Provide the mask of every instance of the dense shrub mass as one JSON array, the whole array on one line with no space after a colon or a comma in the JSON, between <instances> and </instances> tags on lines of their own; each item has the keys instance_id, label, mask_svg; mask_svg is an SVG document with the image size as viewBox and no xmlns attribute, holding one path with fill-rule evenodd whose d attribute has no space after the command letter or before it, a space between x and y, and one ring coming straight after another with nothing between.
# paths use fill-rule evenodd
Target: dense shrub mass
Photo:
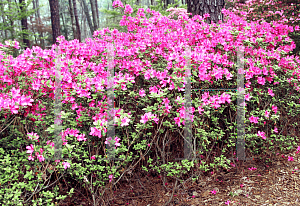
<instances>
[{"instance_id":1,"label":"dense shrub mass","mask_svg":"<svg viewBox=\"0 0 300 206\"><path fill-rule=\"evenodd\" d=\"M75 180L88 189L93 198L101 196L105 193L107 184L115 185L125 174L132 173L138 166L147 171L151 168L163 174L182 180L186 172L192 168L206 171L222 168L229 169L231 153L235 148L236 132L234 128L236 115L236 97L234 91L208 92L196 92L192 94L191 118L193 123L192 130L197 146L197 156L204 159L200 161L182 161L174 164L174 158L183 158L183 128L185 124L184 89L185 72L188 56L185 49L191 47L190 59L192 82L192 88L236 88L237 70L237 49L242 50L244 55L245 93L246 109L245 136L248 155L256 154L263 155L292 149L297 143L296 137L300 102L298 82L300 78L299 66L300 61L298 56L288 55L295 47L295 43L287 36L293 27L274 22L268 23L262 20L249 22L233 13L223 10L226 20L224 24L207 25L199 15L190 19L184 14L180 15L177 20L168 18L153 10L139 9L135 18L131 16L132 8L127 4L120 25L128 27L128 33L105 29L94 32L94 38L80 44L78 40L66 41L62 35L57 39L62 56L61 61L62 116L63 122L62 145L54 145L54 120L53 103L55 98L56 44L48 51L35 46L14 59L9 53L14 47L18 49L18 42L9 42L5 45L1 45L0 64L0 101L2 128L7 127L1 134L1 150L0 158L2 162L0 177L2 187L0 201L12 205L26 202L31 205L50 203L63 199L67 194L59 195L60 186L55 182L62 181ZM121 158L125 161L113 161L105 160L106 154L105 145L111 142L104 137L107 131L108 107L106 92L107 87L108 47L113 47L114 86L115 98L116 158ZM46 161L54 155L54 147L62 146L63 160ZM152 17L146 18L146 13Z\"/></svg>"}]
</instances>

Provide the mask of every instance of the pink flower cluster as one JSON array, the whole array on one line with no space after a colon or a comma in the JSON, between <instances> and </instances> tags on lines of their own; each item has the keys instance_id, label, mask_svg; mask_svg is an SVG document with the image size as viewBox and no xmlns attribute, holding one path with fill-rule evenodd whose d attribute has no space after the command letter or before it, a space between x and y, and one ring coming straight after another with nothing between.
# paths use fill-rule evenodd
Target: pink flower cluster
<instances>
[{"instance_id":1,"label":"pink flower cluster","mask_svg":"<svg viewBox=\"0 0 300 206\"><path fill-rule=\"evenodd\" d=\"M120 143L119 142L121 139L117 137L115 137L115 149L117 149L117 146L120 146ZM111 145L110 144L112 140L112 137L107 137L109 138L106 138L105 144Z\"/></svg>"},{"instance_id":2,"label":"pink flower cluster","mask_svg":"<svg viewBox=\"0 0 300 206\"><path fill-rule=\"evenodd\" d=\"M298 57L291 58L281 57L282 51L289 52L295 48L295 42L287 44L283 39L292 28L275 22L271 25L265 22L249 22L223 9L222 12L229 17L226 23L218 25L218 32L213 25L209 26L204 22L205 17L196 16L191 19L184 15L177 21L171 20L150 9L145 11L153 16L149 19L145 18L144 9L139 9L136 18L129 16L133 11L130 5L126 5L123 18L120 22L120 26L127 26L129 33L120 33L115 28L112 32L108 28L94 32L94 39L87 39L85 43L79 43L78 40L67 41L62 36L57 39L60 49L65 56L62 60L62 93L67 96L63 99L63 103L71 103L70 107L77 112L77 127L83 123L78 121L84 110L91 116L89 109L76 103L77 99L85 98L91 99L91 91L103 91L108 84L106 77L106 63L97 64L90 60L95 56L102 57L113 37L116 46L115 52L122 58L115 59L114 63L120 70L113 83L117 89L126 90L126 84L133 83L136 76L142 75L150 82L158 79L161 85L154 84L149 87L149 95L160 94L166 88L171 91L175 89L182 92L186 86L179 88L175 83L183 83L183 72L179 71L169 75L170 70L176 68L182 69L186 63L184 56L184 47L192 45L199 46L192 49L191 59L200 80L212 82L223 78L231 79L232 75L227 68L233 68L233 63L227 55L219 52L210 52L207 56L208 51L214 50L216 45L220 43L226 53L230 53L247 40L256 45L258 36L253 34L267 35L264 43L269 47L260 49L245 47L244 49L249 68L245 72L247 89L253 83L264 85L268 82L272 83L276 75L273 68L274 62L278 61L283 72L294 69L293 76L300 76L296 69L300 62ZM37 46L26 50L16 58L9 57L0 63L1 88L0 99L0 109L8 113L17 114L22 112L26 118L29 113L37 115L42 122L46 113L42 113L40 98L54 99L54 93L55 83L53 79L55 72L54 59L56 55L55 49L57 45L53 45L51 50L43 50ZM97 127L91 127L90 135L101 137L103 132L107 132L105 126L107 122L107 97L104 95L97 105L93 101L88 106L100 108L100 112L91 117ZM225 93L220 96L210 96L207 91L202 97L202 103L198 108L199 115L204 111L203 107L208 105L214 108L219 108L222 104L231 103L231 96ZM172 124L180 126L181 121L184 125L185 110L183 106L169 105L170 101L166 97L160 106L165 106L164 113L179 112L177 117L172 116ZM63 134L63 145L67 144L66 135L72 135L79 141L86 141L85 135L76 130L68 128ZM151 61L157 61L159 57L164 57L168 66L163 72L154 70ZM143 124L153 119L157 125L160 119L154 114L147 112L138 121ZM152 60L143 61L139 58L130 58L137 54L147 55ZM33 159L34 145L26 146L31 159ZM254 65L256 60L251 57L260 57L262 66L261 68ZM23 75L24 72L27 78L24 82L18 82L15 77ZM148 94L142 88L139 92L140 97L149 98ZM123 126L128 125L130 118L124 116L121 121ZM36 155L39 160L43 162L43 151ZM235 35L230 32L237 29L244 35ZM252 116L250 122L258 123L259 118ZM116 1L113 7L122 7L122 2ZM265 139L265 133L258 131L258 135ZM268 87L268 95L274 96L273 91ZM30 132L32 140L37 140L37 136ZM250 101L250 94L245 94L245 100ZM71 91L76 91L76 98L72 97ZM277 114L277 107L273 105L272 110ZM125 69L129 70L128 74L120 73ZM90 78L89 71L97 75ZM84 77L84 81L78 80L78 76ZM195 108L191 107L190 113L194 112ZM123 48L128 45L132 46L127 49ZM1 52L0 61L4 58ZM14 73L10 72L7 68L11 68ZM80 85L86 84L85 89ZM133 45L130 40L135 39ZM192 122L195 116L191 115ZM270 114L266 111L266 117ZM275 126L274 132L278 131ZM200 19L200 23L195 21ZM68 163L63 164L67 167ZM222 64L222 67L216 66Z\"/></svg>"},{"instance_id":3,"label":"pink flower cluster","mask_svg":"<svg viewBox=\"0 0 300 206\"><path fill-rule=\"evenodd\" d=\"M182 15L186 15L186 16L190 14L187 13L187 9L181 8L174 8L172 7L170 8L165 11L170 12L171 12L168 16L168 18L178 17Z\"/></svg>"},{"instance_id":4,"label":"pink flower cluster","mask_svg":"<svg viewBox=\"0 0 300 206\"><path fill-rule=\"evenodd\" d=\"M112 7L114 8L118 8L119 7L124 8L123 3L119 0L117 0L113 2Z\"/></svg>"}]
</instances>

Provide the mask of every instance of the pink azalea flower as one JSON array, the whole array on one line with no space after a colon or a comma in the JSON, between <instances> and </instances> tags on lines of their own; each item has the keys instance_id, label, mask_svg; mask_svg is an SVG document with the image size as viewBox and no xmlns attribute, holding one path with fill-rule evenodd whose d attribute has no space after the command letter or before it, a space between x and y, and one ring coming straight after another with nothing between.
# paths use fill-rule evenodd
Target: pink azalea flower
<instances>
[{"instance_id":1,"label":"pink azalea flower","mask_svg":"<svg viewBox=\"0 0 300 206\"><path fill-rule=\"evenodd\" d=\"M131 6L127 4L125 7L124 15L125 14L130 14L134 11L133 10Z\"/></svg>"},{"instance_id":2,"label":"pink azalea flower","mask_svg":"<svg viewBox=\"0 0 300 206\"><path fill-rule=\"evenodd\" d=\"M272 104L272 109L275 113L276 115L277 111L277 106L273 105Z\"/></svg>"},{"instance_id":3,"label":"pink azalea flower","mask_svg":"<svg viewBox=\"0 0 300 206\"><path fill-rule=\"evenodd\" d=\"M202 110L203 111L205 110L203 109L199 106L198 108L199 114L202 114Z\"/></svg>"},{"instance_id":4,"label":"pink azalea flower","mask_svg":"<svg viewBox=\"0 0 300 206\"><path fill-rule=\"evenodd\" d=\"M248 93L246 94L245 95L245 100L247 101L251 101L249 100L253 97L252 96L251 97L249 93Z\"/></svg>"},{"instance_id":5,"label":"pink azalea flower","mask_svg":"<svg viewBox=\"0 0 300 206\"><path fill-rule=\"evenodd\" d=\"M275 133L278 133L277 127L275 127L274 130Z\"/></svg>"},{"instance_id":6,"label":"pink azalea flower","mask_svg":"<svg viewBox=\"0 0 300 206\"><path fill-rule=\"evenodd\" d=\"M294 161L293 157L288 156L288 161Z\"/></svg>"},{"instance_id":7,"label":"pink azalea flower","mask_svg":"<svg viewBox=\"0 0 300 206\"><path fill-rule=\"evenodd\" d=\"M268 87L268 91L269 95L273 97L274 95L273 91L269 88Z\"/></svg>"},{"instance_id":8,"label":"pink azalea flower","mask_svg":"<svg viewBox=\"0 0 300 206\"><path fill-rule=\"evenodd\" d=\"M179 128L180 126L180 117L175 117L177 118L174 118L176 125L177 123Z\"/></svg>"},{"instance_id":9,"label":"pink azalea flower","mask_svg":"<svg viewBox=\"0 0 300 206\"><path fill-rule=\"evenodd\" d=\"M255 117L252 115L249 119L251 123L258 123L258 121L256 121L260 118L259 117Z\"/></svg>"},{"instance_id":10,"label":"pink azalea flower","mask_svg":"<svg viewBox=\"0 0 300 206\"><path fill-rule=\"evenodd\" d=\"M113 177L113 175L109 175L109 180L110 178L109 182L111 182Z\"/></svg>"},{"instance_id":11,"label":"pink azalea flower","mask_svg":"<svg viewBox=\"0 0 300 206\"><path fill-rule=\"evenodd\" d=\"M114 1L112 5L114 7L112 8L116 8L120 7L124 8L123 3L119 0L115 0L117 1Z\"/></svg>"},{"instance_id":12,"label":"pink azalea flower","mask_svg":"<svg viewBox=\"0 0 300 206\"><path fill-rule=\"evenodd\" d=\"M252 168L247 168L252 171L252 170L256 170L258 168L250 167Z\"/></svg>"},{"instance_id":13,"label":"pink azalea flower","mask_svg":"<svg viewBox=\"0 0 300 206\"><path fill-rule=\"evenodd\" d=\"M70 163L66 162L62 162L63 166L65 170L68 168L70 168Z\"/></svg>"},{"instance_id":14,"label":"pink azalea flower","mask_svg":"<svg viewBox=\"0 0 300 206\"><path fill-rule=\"evenodd\" d=\"M77 140L80 141L85 141L88 139L85 138L85 134L77 135L76 133L77 136Z\"/></svg>"},{"instance_id":15,"label":"pink azalea flower","mask_svg":"<svg viewBox=\"0 0 300 206\"><path fill-rule=\"evenodd\" d=\"M262 132L258 131L258 134L256 134L264 139L266 139L265 134L266 133Z\"/></svg>"},{"instance_id":16,"label":"pink azalea flower","mask_svg":"<svg viewBox=\"0 0 300 206\"><path fill-rule=\"evenodd\" d=\"M123 126L127 126L130 124L127 124L131 121L130 120L129 118L125 116L121 121L122 123L121 124L122 128Z\"/></svg>"},{"instance_id":17,"label":"pink azalea flower","mask_svg":"<svg viewBox=\"0 0 300 206\"><path fill-rule=\"evenodd\" d=\"M27 149L29 150L25 153L30 153L31 155L34 151L34 147L31 143L31 145L26 147L26 149Z\"/></svg>"},{"instance_id":18,"label":"pink azalea flower","mask_svg":"<svg viewBox=\"0 0 300 206\"><path fill-rule=\"evenodd\" d=\"M30 157L29 155L28 160L32 160L33 162L34 158L30 153Z\"/></svg>"},{"instance_id":19,"label":"pink azalea flower","mask_svg":"<svg viewBox=\"0 0 300 206\"><path fill-rule=\"evenodd\" d=\"M265 114L264 116L268 118L269 118L270 111L269 113L266 109Z\"/></svg>"},{"instance_id":20,"label":"pink azalea flower","mask_svg":"<svg viewBox=\"0 0 300 206\"><path fill-rule=\"evenodd\" d=\"M95 155L93 155L92 157L91 155L91 159L95 160Z\"/></svg>"},{"instance_id":21,"label":"pink azalea flower","mask_svg":"<svg viewBox=\"0 0 300 206\"><path fill-rule=\"evenodd\" d=\"M214 190L210 192L213 194L215 194L218 193Z\"/></svg>"},{"instance_id":22,"label":"pink azalea flower","mask_svg":"<svg viewBox=\"0 0 300 206\"><path fill-rule=\"evenodd\" d=\"M261 77L258 77L258 81L257 79L258 84L265 85L265 78Z\"/></svg>"}]
</instances>

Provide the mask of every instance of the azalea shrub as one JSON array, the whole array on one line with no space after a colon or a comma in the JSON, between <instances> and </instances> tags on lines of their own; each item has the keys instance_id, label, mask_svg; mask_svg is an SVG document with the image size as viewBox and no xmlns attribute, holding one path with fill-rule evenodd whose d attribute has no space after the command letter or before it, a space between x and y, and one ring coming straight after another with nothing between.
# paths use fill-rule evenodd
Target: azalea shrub
<instances>
[{"instance_id":1,"label":"azalea shrub","mask_svg":"<svg viewBox=\"0 0 300 206\"><path fill-rule=\"evenodd\" d=\"M170 19L151 9L139 9L135 17L131 15L134 9L117 1L113 7L124 7L124 14L119 26L127 26L128 34L106 28L100 31L95 31L92 39L86 39L86 43L81 43L77 40L67 41L61 35L57 40L61 54L62 126L62 145L55 145L54 124L54 110L56 67L56 44L49 50L43 50L38 47L27 49L15 59L8 53L18 48L17 42L10 41L7 46L1 45L0 64L1 79L0 108L1 120L4 131L1 135L0 159L2 163L0 176L1 186L0 201L12 205L20 204L37 205L43 204L52 205L70 195L80 187L86 188L88 201L94 204L101 204L102 198L113 187L126 176L133 177L135 169L152 170L164 175L164 183L174 178L181 183L187 177L187 171L196 171L206 172L210 170L229 169L236 140L236 91L213 91L192 93L191 121L193 134L197 147L196 156L202 160L184 160L176 162L174 158L183 158L184 144L183 131L185 123L184 92L185 72L188 55L185 51L188 46L191 50L190 60L192 88L236 88L237 70L237 49L244 50L245 95L245 140L247 156L257 155L262 157L280 152L286 152L294 148L298 142L296 134L298 131L300 98L298 81L300 80L299 57L294 55L290 56L289 52L295 48L295 44L287 35L294 28L277 22L268 23L260 20L251 22L224 9L225 23L207 25L202 17L196 16L191 19L183 13L176 19ZM107 132L108 110L107 85L108 47L113 47L114 88L115 98L114 122L116 135L112 140L105 137ZM115 146L115 157L123 160L107 160L106 144ZM62 148L63 159L49 160L54 157L54 148ZM62 184L70 188L67 194L62 194ZM152 17L146 19L146 13Z\"/></svg>"}]
</instances>

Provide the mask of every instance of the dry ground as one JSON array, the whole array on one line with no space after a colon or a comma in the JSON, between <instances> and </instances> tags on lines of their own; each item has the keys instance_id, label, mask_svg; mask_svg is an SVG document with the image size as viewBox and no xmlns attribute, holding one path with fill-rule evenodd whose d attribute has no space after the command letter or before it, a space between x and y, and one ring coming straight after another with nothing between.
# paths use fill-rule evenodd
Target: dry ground
<instances>
[{"instance_id":1,"label":"dry ground","mask_svg":"<svg viewBox=\"0 0 300 206\"><path fill-rule=\"evenodd\" d=\"M236 167L232 167L229 171L218 172L214 174L200 175L196 182L190 181L185 183L186 189L182 187L177 191L174 192L172 200L166 205L176 205L180 206L195 205L224 205L227 200L231 201L229 205L275 205L300 205L300 191L299 187L300 179L300 166L299 168L300 155L295 151L284 156L279 155L275 157L272 162L267 164L262 160L240 161L236 163ZM137 172L132 177L118 184L117 189L110 198L105 198L108 204L102 203L98 205L117 205L140 206L163 206L170 198L176 181L168 178L168 185L164 187L162 178L152 173L151 175L143 172ZM83 191L70 198L65 199L61 205L93 205ZM293 156L295 161L288 161L288 156ZM218 192L215 194L211 193L212 189ZM255 170L248 170L252 167L258 168Z\"/></svg>"}]
</instances>

